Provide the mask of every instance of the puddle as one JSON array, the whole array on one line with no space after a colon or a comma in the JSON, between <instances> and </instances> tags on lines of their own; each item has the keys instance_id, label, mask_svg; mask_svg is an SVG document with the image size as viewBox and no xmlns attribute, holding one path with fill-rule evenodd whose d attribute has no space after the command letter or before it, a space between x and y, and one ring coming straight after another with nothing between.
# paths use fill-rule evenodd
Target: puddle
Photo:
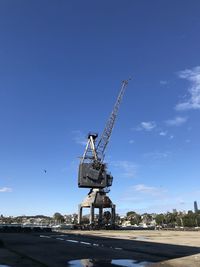
<instances>
[{"instance_id":1,"label":"puddle","mask_svg":"<svg viewBox=\"0 0 200 267\"><path fill-rule=\"evenodd\" d=\"M140 241L145 241L149 240L149 238L145 236L139 236L134 239Z\"/></svg>"},{"instance_id":2,"label":"puddle","mask_svg":"<svg viewBox=\"0 0 200 267\"><path fill-rule=\"evenodd\" d=\"M146 266L147 262L143 262L139 263L137 261L124 259L121 259L117 260L112 260L111 263L118 266L127 266L125 267L139 266L141 267L144 266L142 267Z\"/></svg>"},{"instance_id":3,"label":"puddle","mask_svg":"<svg viewBox=\"0 0 200 267\"><path fill-rule=\"evenodd\" d=\"M82 260L73 260L68 262L69 265L67 266L74 267L102 267L111 266L132 267L143 267L147 266L147 262L138 262L134 260L124 259L106 260L85 259L80 259Z\"/></svg>"}]
</instances>

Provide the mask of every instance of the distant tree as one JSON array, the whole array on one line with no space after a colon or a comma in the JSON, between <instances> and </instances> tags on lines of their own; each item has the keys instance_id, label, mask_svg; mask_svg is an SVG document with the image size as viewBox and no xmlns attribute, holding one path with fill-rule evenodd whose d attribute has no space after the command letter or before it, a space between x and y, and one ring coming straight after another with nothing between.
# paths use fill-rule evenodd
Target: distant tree
<instances>
[{"instance_id":1,"label":"distant tree","mask_svg":"<svg viewBox=\"0 0 200 267\"><path fill-rule=\"evenodd\" d=\"M55 223L62 223L66 220L64 220L64 216L57 212L53 215L53 219L57 222Z\"/></svg>"},{"instance_id":2,"label":"distant tree","mask_svg":"<svg viewBox=\"0 0 200 267\"><path fill-rule=\"evenodd\" d=\"M137 214L131 218L130 221L131 225L136 225L134 224L138 225L141 221L141 216L138 214Z\"/></svg>"},{"instance_id":3,"label":"distant tree","mask_svg":"<svg viewBox=\"0 0 200 267\"><path fill-rule=\"evenodd\" d=\"M20 224L24 221L23 220L22 217L16 217L16 222Z\"/></svg>"},{"instance_id":4,"label":"distant tree","mask_svg":"<svg viewBox=\"0 0 200 267\"><path fill-rule=\"evenodd\" d=\"M11 224L13 221L11 217L8 217L4 219L4 222L8 224Z\"/></svg>"},{"instance_id":5,"label":"distant tree","mask_svg":"<svg viewBox=\"0 0 200 267\"><path fill-rule=\"evenodd\" d=\"M131 212L127 212L127 218L130 222L132 226L133 225L137 224L138 225L141 221L141 216L135 212L133 211L129 211Z\"/></svg>"},{"instance_id":6,"label":"distant tree","mask_svg":"<svg viewBox=\"0 0 200 267\"><path fill-rule=\"evenodd\" d=\"M72 213L72 224L77 224L78 222L78 214L74 213L73 215Z\"/></svg>"},{"instance_id":7,"label":"distant tree","mask_svg":"<svg viewBox=\"0 0 200 267\"><path fill-rule=\"evenodd\" d=\"M32 217L30 220L31 225L32 224L34 223L34 219Z\"/></svg>"},{"instance_id":8,"label":"distant tree","mask_svg":"<svg viewBox=\"0 0 200 267\"><path fill-rule=\"evenodd\" d=\"M128 211L130 212L127 212L126 216L129 217L136 214L136 212L132 211Z\"/></svg>"},{"instance_id":9,"label":"distant tree","mask_svg":"<svg viewBox=\"0 0 200 267\"><path fill-rule=\"evenodd\" d=\"M167 212L167 214L165 214L165 223L166 223L168 227L175 227L176 224L177 226L177 221L176 223L177 219L177 213L173 212L174 213Z\"/></svg>"},{"instance_id":10,"label":"distant tree","mask_svg":"<svg viewBox=\"0 0 200 267\"><path fill-rule=\"evenodd\" d=\"M176 225L180 227L184 226L183 225L183 221L182 216L177 216L176 219Z\"/></svg>"},{"instance_id":11,"label":"distant tree","mask_svg":"<svg viewBox=\"0 0 200 267\"><path fill-rule=\"evenodd\" d=\"M153 218L151 214L145 213L143 214L142 215L142 222L148 225L152 222Z\"/></svg>"},{"instance_id":12,"label":"distant tree","mask_svg":"<svg viewBox=\"0 0 200 267\"><path fill-rule=\"evenodd\" d=\"M189 211L188 214L184 215L183 219L182 217L183 221L183 226L186 227L196 227L197 225L197 221L196 214L191 211Z\"/></svg>"},{"instance_id":13,"label":"distant tree","mask_svg":"<svg viewBox=\"0 0 200 267\"><path fill-rule=\"evenodd\" d=\"M71 215L66 215L65 218L66 223L72 223L72 215L70 214Z\"/></svg>"},{"instance_id":14,"label":"distant tree","mask_svg":"<svg viewBox=\"0 0 200 267\"><path fill-rule=\"evenodd\" d=\"M82 218L82 222L85 224L89 224L89 220L88 216L83 216Z\"/></svg>"},{"instance_id":15,"label":"distant tree","mask_svg":"<svg viewBox=\"0 0 200 267\"><path fill-rule=\"evenodd\" d=\"M155 218L156 223L161 226L164 224L165 224L165 218L164 214L157 214Z\"/></svg>"},{"instance_id":16,"label":"distant tree","mask_svg":"<svg viewBox=\"0 0 200 267\"><path fill-rule=\"evenodd\" d=\"M200 213L197 213L196 216L196 222L198 227L200 227Z\"/></svg>"}]
</instances>

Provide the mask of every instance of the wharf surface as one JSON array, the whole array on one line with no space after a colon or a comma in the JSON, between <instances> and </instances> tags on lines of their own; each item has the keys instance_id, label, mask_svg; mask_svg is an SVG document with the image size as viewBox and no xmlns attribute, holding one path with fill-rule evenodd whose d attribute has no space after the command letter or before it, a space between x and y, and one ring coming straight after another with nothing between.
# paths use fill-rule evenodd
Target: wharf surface
<instances>
[{"instance_id":1,"label":"wharf surface","mask_svg":"<svg viewBox=\"0 0 200 267\"><path fill-rule=\"evenodd\" d=\"M7 265L11 267L27 267L25 266L38 267L46 266L50 267L85 266L83 260L80 265L70 265L72 260L76 260L91 259L90 266L117 266L111 265L112 260L119 260L124 259L133 261L135 265L129 266L164 266L168 267L172 266L179 267L200 267L200 232L192 232L166 231L158 230L160 231L144 230L140 231L128 230L106 230L90 231L67 230L63 231L48 233L0 233L0 265ZM91 262L95 262L94 265Z\"/></svg>"}]
</instances>

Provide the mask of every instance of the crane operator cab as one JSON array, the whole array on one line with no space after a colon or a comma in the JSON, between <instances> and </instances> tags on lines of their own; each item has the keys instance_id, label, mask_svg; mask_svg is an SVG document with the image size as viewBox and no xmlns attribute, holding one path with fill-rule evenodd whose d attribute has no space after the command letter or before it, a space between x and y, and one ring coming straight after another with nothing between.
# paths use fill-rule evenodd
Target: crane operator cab
<instances>
[{"instance_id":1,"label":"crane operator cab","mask_svg":"<svg viewBox=\"0 0 200 267\"><path fill-rule=\"evenodd\" d=\"M109 187L112 185L113 177L110 173L107 172L105 164L102 164L100 168L101 169L96 169L94 163L81 163L79 166L78 182L78 186L80 187L91 188L102 188Z\"/></svg>"},{"instance_id":2,"label":"crane operator cab","mask_svg":"<svg viewBox=\"0 0 200 267\"><path fill-rule=\"evenodd\" d=\"M79 165L78 181L78 185L79 187L92 188L102 188L109 187L112 185L113 177L107 170L107 168L106 164L101 161L98 157L95 144L96 139L99 135L95 133L89 133L88 136L88 140L84 154L81 161Z\"/></svg>"}]
</instances>

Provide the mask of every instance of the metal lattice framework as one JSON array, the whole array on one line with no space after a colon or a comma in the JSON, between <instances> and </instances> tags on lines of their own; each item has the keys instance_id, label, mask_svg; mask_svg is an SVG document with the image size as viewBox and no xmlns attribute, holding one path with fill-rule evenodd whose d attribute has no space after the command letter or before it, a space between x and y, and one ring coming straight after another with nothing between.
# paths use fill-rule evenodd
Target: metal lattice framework
<instances>
[{"instance_id":1,"label":"metal lattice framework","mask_svg":"<svg viewBox=\"0 0 200 267\"><path fill-rule=\"evenodd\" d=\"M123 82L122 80L122 85L117 99L112 112L106 124L105 128L97 145L96 151L97 151L98 158L99 158L101 162L104 160L105 154L105 150L109 141L112 132L119 108L121 102L125 91L128 84L128 80L124 80Z\"/></svg>"}]
</instances>

